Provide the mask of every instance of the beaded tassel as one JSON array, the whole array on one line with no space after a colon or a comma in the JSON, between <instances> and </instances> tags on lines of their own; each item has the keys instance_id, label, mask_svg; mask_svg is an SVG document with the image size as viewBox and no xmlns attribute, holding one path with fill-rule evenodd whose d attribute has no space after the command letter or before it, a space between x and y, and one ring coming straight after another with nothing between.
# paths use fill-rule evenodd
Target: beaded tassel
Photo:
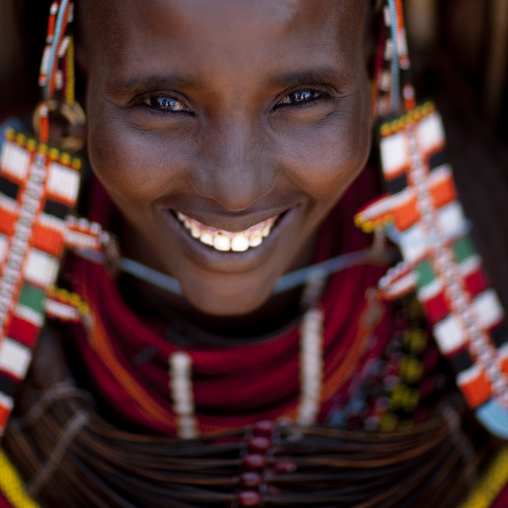
<instances>
[{"instance_id":1,"label":"beaded tassel","mask_svg":"<svg viewBox=\"0 0 508 508\"><path fill-rule=\"evenodd\" d=\"M379 116L383 117L400 112L402 103L407 111L412 110L416 106L414 89L410 79L410 61L407 48L405 27L403 21L402 0L387 0L383 13L383 23L380 33L379 45L372 89L372 113L374 117Z\"/></svg>"},{"instance_id":2,"label":"beaded tassel","mask_svg":"<svg viewBox=\"0 0 508 508\"><path fill-rule=\"evenodd\" d=\"M64 251L67 229L65 220L75 206L80 184L80 161L67 153L54 148L49 148L46 143L49 138L49 107L47 101L55 99L57 90L62 88L65 78L61 63L66 57L70 42L68 26L72 18L72 4L67 0L51 4L46 48L44 52L39 82L44 89L45 100L39 108L39 141L8 128L0 156L0 436L2 435L13 406L15 388L24 379L32 358L32 352L45 319L47 303L46 296L56 281Z\"/></svg>"},{"instance_id":3,"label":"beaded tassel","mask_svg":"<svg viewBox=\"0 0 508 508\"><path fill-rule=\"evenodd\" d=\"M380 292L387 298L396 298L416 289L441 351L451 363L457 373L457 383L470 407L476 410L477 417L492 433L508 439L508 337L504 324L504 313L494 292L489 287L478 256L467 233L469 229L458 201L451 168L443 156L445 137L441 120L432 102L414 108L412 89L404 84L402 91L406 113L381 124L381 159L388 193L359 212L356 222L366 231L372 232L383 225L402 251L404 262L388 272L379 285ZM393 78L409 67L400 4L400 0L389 0L386 18L393 34L392 49ZM398 96L398 91L391 88L392 99Z\"/></svg>"}]
</instances>

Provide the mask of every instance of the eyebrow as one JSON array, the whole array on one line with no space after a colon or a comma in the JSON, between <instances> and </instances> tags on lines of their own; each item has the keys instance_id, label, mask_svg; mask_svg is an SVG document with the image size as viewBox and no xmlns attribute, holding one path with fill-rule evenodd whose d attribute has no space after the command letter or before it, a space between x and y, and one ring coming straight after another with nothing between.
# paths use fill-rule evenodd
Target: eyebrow
<instances>
[{"instance_id":1,"label":"eyebrow","mask_svg":"<svg viewBox=\"0 0 508 508\"><path fill-rule=\"evenodd\" d=\"M328 86L344 80L345 76L341 75L338 70L330 66L324 66L313 69L309 69L301 71L296 71L291 73L271 76L271 83L276 86L293 86L314 84Z\"/></svg>"},{"instance_id":2,"label":"eyebrow","mask_svg":"<svg viewBox=\"0 0 508 508\"><path fill-rule=\"evenodd\" d=\"M186 77L179 75L148 75L138 74L125 79L112 80L107 87L108 91L115 94L132 93L141 91L183 88L189 89L198 87L200 83L197 79L190 77ZM343 82L345 78L336 68L329 66L323 66L315 68L281 74L273 74L268 80L271 85L275 87L286 87L312 84L317 85L328 86L335 85L339 82Z\"/></svg>"},{"instance_id":3,"label":"eyebrow","mask_svg":"<svg viewBox=\"0 0 508 508\"><path fill-rule=\"evenodd\" d=\"M199 84L195 79L191 79L176 75L135 75L125 79L112 80L107 87L110 92L119 93L124 93L143 90L157 90L179 88L190 88L195 87Z\"/></svg>"}]
</instances>

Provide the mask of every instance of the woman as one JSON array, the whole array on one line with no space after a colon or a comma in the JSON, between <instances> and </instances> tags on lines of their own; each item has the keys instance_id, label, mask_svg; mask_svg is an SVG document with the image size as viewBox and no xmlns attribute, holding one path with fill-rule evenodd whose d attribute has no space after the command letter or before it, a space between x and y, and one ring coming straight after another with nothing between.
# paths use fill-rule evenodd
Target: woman
<instances>
[{"instance_id":1,"label":"woman","mask_svg":"<svg viewBox=\"0 0 508 508\"><path fill-rule=\"evenodd\" d=\"M387 41L387 75L381 50L374 77L381 93L371 105L368 54L379 15L368 2L293 0L233 1L174 0L137 2L89 0L77 3L77 61L86 81L87 154L92 172L85 185L81 212L88 220L76 221L65 217L75 201L78 163L64 153L47 151L8 130L3 170L12 176L22 165L19 148L29 152L26 181L16 192L24 218L13 225L4 272L5 288L22 239L26 243L12 287L15 310L7 309L3 367L4 414L10 413L6 384L20 384L3 440L1 506L172 507L207 506L457 506L486 471L488 485L497 480L484 505L506 503L504 455L496 456L497 442L478 425L455 385L451 369L440 357L417 299L380 280L395 259L393 249L383 249L379 205L362 209L358 221L377 230L375 243L352 224L354 215L381 192L376 168L366 163L371 150L372 110L397 110L401 90L409 113L408 129L435 116L432 106L415 109L409 83L398 89L396 77L407 70L400 2L388 2L387 25L379 37ZM65 1L52 4L46 52L41 74L44 102L37 112L40 137L75 148L82 116L73 98L71 8ZM36 297L50 319L42 334L26 381L20 363L30 362L28 327L43 324L34 309ZM49 291L46 300L38 293L55 279L63 241L77 253L67 255L58 283L64 290ZM415 283L408 262L404 271L388 272L388 278ZM388 197L381 206L392 217L397 211ZM400 181L388 179L393 196L402 189ZM385 135L397 134L406 124L385 127ZM112 238L102 228L119 237L123 262ZM316 264L339 255L332 267ZM388 287L401 298L387 302ZM136 272L136 277L117 274L121 268ZM456 348L444 355L456 362ZM73 125L68 129L55 112ZM39 199L29 212L29 199Z\"/></svg>"}]
</instances>

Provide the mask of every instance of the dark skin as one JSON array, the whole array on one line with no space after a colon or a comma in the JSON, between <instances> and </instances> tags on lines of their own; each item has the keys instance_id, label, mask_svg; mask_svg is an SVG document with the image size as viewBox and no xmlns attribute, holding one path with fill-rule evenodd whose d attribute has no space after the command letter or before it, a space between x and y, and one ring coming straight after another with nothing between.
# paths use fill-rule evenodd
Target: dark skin
<instances>
[{"instance_id":1,"label":"dark skin","mask_svg":"<svg viewBox=\"0 0 508 508\"><path fill-rule=\"evenodd\" d=\"M317 227L364 167L370 150L369 88L365 59L364 35L367 4L357 0L212 0L89 0L78 3L84 38L78 57L87 75L88 150L92 167L125 217L121 238L124 253L179 280L186 299L175 299L144 285L137 288L148 299L157 297L159 308L177 308L199 323L240 336L247 322L269 321L272 314L287 315L294 306L294 298L286 298L280 306L270 298L279 276L310 262ZM239 232L277 215L277 224L261 246L242 252L220 252L194 239L175 218L177 212L217 229Z\"/></svg>"}]
</instances>

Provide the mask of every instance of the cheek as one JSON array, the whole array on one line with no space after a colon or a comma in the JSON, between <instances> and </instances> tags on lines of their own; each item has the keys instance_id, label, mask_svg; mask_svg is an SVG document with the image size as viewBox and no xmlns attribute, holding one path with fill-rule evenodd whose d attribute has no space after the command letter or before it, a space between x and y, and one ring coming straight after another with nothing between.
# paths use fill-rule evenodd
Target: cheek
<instances>
[{"instance_id":1,"label":"cheek","mask_svg":"<svg viewBox=\"0 0 508 508\"><path fill-rule=\"evenodd\" d=\"M166 193L169 188L182 173L185 157L185 143L177 142L167 133L145 131L135 127L129 122L128 115L123 111L118 112L113 108L103 104L102 107L89 107L89 134L88 149L90 162L97 176L113 196L141 204L151 201Z\"/></svg>"},{"instance_id":2,"label":"cheek","mask_svg":"<svg viewBox=\"0 0 508 508\"><path fill-rule=\"evenodd\" d=\"M285 145L284 156L287 162L287 166L292 168L291 177L297 184L316 200L328 201L339 197L359 174L364 167L370 153L371 135L369 109L365 99L359 95L329 117L321 125L300 134L296 133L289 137Z\"/></svg>"}]
</instances>

